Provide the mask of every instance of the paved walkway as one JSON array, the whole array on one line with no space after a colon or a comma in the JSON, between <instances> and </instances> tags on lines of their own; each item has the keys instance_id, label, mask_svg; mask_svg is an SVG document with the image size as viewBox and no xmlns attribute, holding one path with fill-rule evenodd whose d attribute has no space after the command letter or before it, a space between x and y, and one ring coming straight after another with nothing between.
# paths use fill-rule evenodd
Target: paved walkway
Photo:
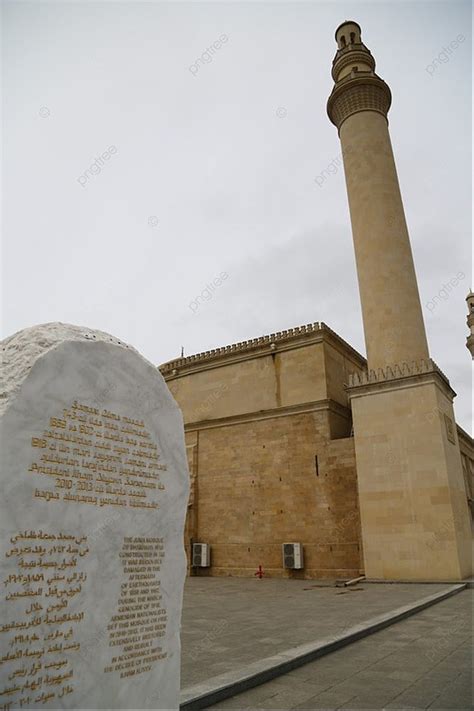
<instances>
[{"instance_id":1,"label":"paved walkway","mask_svg":"<svg viewBox=\"0 0 474 711\"><path fill-rule=\"evenodd\" d=\"M182 689L287 649L343 632L354 625L449 587L442 584L360 584L354 587L338 588L309 580L226 578L195 577L187 579L184 602L182 634Z\"/></svg>"},{"instance_id":2,"label":"paved walkway","mask_svg":"<svg viewBox=\"0 0 474 711\"><path fill-rule=\"evenodd\" d=\"M278 710L393 709L408 711L412 709L472 709L472 607L474 590L466 590L418 614L274 680L211 707L212 711L236 709L252 710L257 709Z\"/></svg>"}]
</instances>

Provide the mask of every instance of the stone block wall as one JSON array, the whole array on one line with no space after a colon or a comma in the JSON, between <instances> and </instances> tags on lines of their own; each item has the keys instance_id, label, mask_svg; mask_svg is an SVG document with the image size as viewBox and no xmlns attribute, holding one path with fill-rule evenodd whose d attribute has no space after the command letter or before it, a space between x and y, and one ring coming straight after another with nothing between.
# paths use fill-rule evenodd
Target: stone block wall
<instances>
[{"instance_id":1,"label":"stone block wall","mask_svg":"<svg viewBox=\"0 0 474 711\"><path fill-rule=\"evenodd\" d=\"M266 576L320 578L356 577L361 570L360 527L355 458L351 416L344 387L349 372L363 372L365 360L326 326L315 325L178 360L162 367L170 389L182 410L185 423L191 491L185 535L186 549L190 561L192 541L211 544L212 564L208 569L189 569L191 574L253 576L260 564ZM282 544L286 542L303 543L305 567L300 571L283 569Z\"/></svg>"},{"instance_id":2,"label":"stone block wall","mask_svg":"<svg viewBox=\"0 0 474 711\"><path fill-rule=\"evenodd\" d=\"M260 564L268 576L322 578L355 577L360 571L360 532L354 447L352 438L328 441L325 435L327 425L324 413L308 413L247 422L231 426L206 429L198 432L196 493L189 511L189 522L194 521L194 540L212 545L212 567L207 570L198 570L198 574L252 576ZM284 542L299 542L303 544L305 563L304 571L290 571L283 568L281 547ZM188 432L188 438L197 436Z\"/></svg>"}]
</instances>

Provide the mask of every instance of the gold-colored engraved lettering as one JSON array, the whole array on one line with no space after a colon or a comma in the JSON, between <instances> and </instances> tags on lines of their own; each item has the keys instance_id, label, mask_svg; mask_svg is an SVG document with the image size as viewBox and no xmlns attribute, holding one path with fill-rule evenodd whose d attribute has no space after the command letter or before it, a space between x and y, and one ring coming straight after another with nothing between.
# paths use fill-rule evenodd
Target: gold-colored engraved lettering
<instances>
[{"instance_id":1,"label":"gold-colored engraved lettering","mask_svg":"<svg viewBox=\"0 0 474 711\"><path fill-rule=\"evenodd\" d=\"M108 506L136 508L153 511L159 507L158 493L166 487L160 480L160 471L167 471L167 465L161 462L157 445L153 442L143 420L96 408L76 400L69 408L63 408L61 415L50 416L48 429L39 436L31 438L31 446L36 449L36 460L32 462L28 470L30 474L42 477L35 491L34 497L50 502L60 501L101 507Z\"/></svg>"},{"instance_id":2,"label":"gold-colored engraved lettering","mask_svg":"<svg viewBox=\"0 0 474 711\"><path fill-rule=\"evenodd\" d=\"M166 658L167 654L156 642L166 633L167 613L163 606L159 580L157 575L160 571L164 555L163 538L141 537L125 537L120 556L126 579L122 583L116 613L112 615L108 628L109 634L109 647L122 647L114 652L111 661L104 669L104 673L119 672L121 678L133 676L152 670L153 663Z\"/></svg>"},{"instance_id":3,"label":"gold-colored engraved lettering","mask_svg":"<svg viewBox=\"0 0 474 711\"><path fill-rule=\"evenodd\" d=\"M33 704L44 704L53 699L60 699L67 694L73 693L74 653L80 650L80 644L75 637L78 623L84 622L85 612L80 609L74 612L68 611L69 601L77 596L79 602L83 599L82 590L88 574L80 570L80 564L88 554L87 536L61 532L27 531L19 532L10 538L11 548L4 554L9 561L10 571L3 581L4 598L7 603L13 601L21 603L24 607L18 620L18 607L14 618L0 625L0 633L10 651L0 657L0 668L7 681L6 686L0 688L0 703L7 699L6 707L21 707ZM16 566L11 573L12 563Z\"/></svg>"}]
</instances>

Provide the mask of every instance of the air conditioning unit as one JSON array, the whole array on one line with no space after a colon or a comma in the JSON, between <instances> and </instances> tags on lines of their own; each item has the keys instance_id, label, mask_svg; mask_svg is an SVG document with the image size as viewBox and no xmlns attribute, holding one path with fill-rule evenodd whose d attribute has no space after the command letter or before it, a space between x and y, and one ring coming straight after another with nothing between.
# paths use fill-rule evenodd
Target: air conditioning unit
<instances>
[{"instance_id":1,"label":"air conditioning unit","mask_svg":"<svg viewBox=\"0 0 474 711\"><path fill-rule=\"evenodd\" d=\"M192 565L195 567L210 567L210 545L205 543L193 543L192 550Z\"/></svg>"},{"instance_id":2,"label":"air conditioning unit","mask_svg":"<svg viewBox=\"0 0 474 711\"><path fill-rule=\"evenodd\" d=\"M301 543L282 543L283 563L283 567L287 569L304 569L303 554L303 547Z\"/></svg>"}]
</instances>

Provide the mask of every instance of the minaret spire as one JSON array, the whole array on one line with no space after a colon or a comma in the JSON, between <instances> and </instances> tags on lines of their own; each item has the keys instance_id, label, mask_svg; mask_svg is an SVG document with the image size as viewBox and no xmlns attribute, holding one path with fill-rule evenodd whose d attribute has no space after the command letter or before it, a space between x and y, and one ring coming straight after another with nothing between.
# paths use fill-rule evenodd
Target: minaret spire
<instances>
[{"instance_id":1,"label":"minaret spire","mask_svg":"<svg viewBox=\"0 0 474 711\"><path fill-rule=\"evenodd\" d=\"M470 330L470 334L467 338L466 342L466 346L469 350L473 359L474 359L474 293L472 287L466 298L467 306L468 308L467 325Z\"/></svg>"},{"instance_id":2,"label":"minaret spire","mask_svg":"<svg viewBox=\"0 0 474 711\"><path fill-rule=\"evenodd\" d=\"M427 359L429 355L412 254L389 133L387 116L391 103L390 87L375 73L375 60L368 48L362 43L360 26L355 21L345 21L336 30L337 51L332 66L332 76L335 82L327 107L330 120L337 126L341 141L355 250L369 369L375 369L408 361Z\"/></svg>"}]
</instances>

